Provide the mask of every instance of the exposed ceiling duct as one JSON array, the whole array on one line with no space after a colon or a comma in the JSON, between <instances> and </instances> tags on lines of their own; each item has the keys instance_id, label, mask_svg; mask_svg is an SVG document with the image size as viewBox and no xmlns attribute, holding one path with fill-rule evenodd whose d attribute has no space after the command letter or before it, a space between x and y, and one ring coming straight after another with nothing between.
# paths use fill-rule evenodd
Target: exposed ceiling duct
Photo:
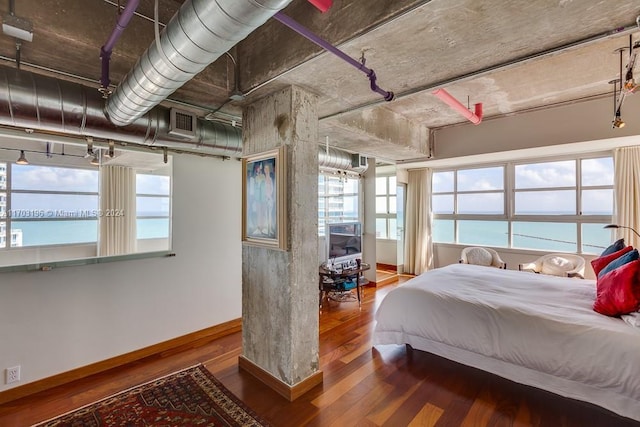
<instances>
[{"instance_id":1,"label":"exposed ceiling duct","mask_svg":"<svg viewBox=\"0 0 640 427\"><path fill-rule=\"evenodd\" d=\"M190 141L170 136L170 110L159 105L127 127L117 127L110 123L103 113L103 99L98 91L78 84L7 67L0 66L0 125L53 133L142 144L174 147L197 153L204 153L223 156L240 157L242 150L242 128L199 119L196 124L196 140ZM332 147L319 146L319 168L362 173L367 169L366 158L358 154L354 154Z\"/></svg>"},{"instance_id":2,"label":"exposed ceiling duct","mask_svg":"<svg viewBox=\"0 0 640 427\"><path fill-rule=\"evenodd\" d=\"M100 139L111 139L119 141L150 145L155 144L178 148L190 151L225 156L240 156L242 149L242 137L240 128L214 122L196 119L193 139L188 140L171 136L172 129L170 120L171 110L161 106L157 106L125 127L121 128L114 126L106 117L103 110L104 100L98 91L81 85L6 67L0 66L0 125L80 136L89 136Z\"/></svg>"},{"instance_id":3,"label":"exposed ceiling duct","mask_svg":"<svg viewBox=\"0 0 640 427\"><path fill-rule=\"evenodd\" d=\"M332 147L319 146L319 168L322 169L336 171L347 171L359 173L364 173L367 169L368 166L366 158L358 154L354 154Z\"/></svg>"},{"instance_id":4,"label":"exposed ceiling duct","mask_svg":"<svg viewBox=\"0 0 640 427\"><path fill-rule=\"evenodd\" d=\"M119 126L124 126L132 123L158 104L274 15L289 4L292 0L187 0L166 26L157 43L153 43L140 57L133 68L125 77L107 101L106 112L112 123Z\"/></svg>"}]
</instances>

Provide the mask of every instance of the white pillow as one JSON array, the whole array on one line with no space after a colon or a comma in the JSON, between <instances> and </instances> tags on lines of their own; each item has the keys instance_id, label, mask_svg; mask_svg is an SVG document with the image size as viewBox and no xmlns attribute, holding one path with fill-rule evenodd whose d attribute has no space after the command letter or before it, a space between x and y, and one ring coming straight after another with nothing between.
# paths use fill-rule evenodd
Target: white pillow
<instances>
[{"instance_id":1,"label":"white pillow","mask_svg":"<svg viewBox=\"0 0 640 427\"><path fill-rule=\"evenodd\" d=\"M467 262L471 264L486 266L490 266L492 263L493 257L491 253L485 249L480 247L475 247L467 250L466 252Z\"/></svg>"},{"instance_id":2,"label":"white pillow","mask_svg":"<svg viewBox=\"0 0 640 427\"><path fill-rule=\"evenodd\" d=\"M575 268L572 262L565 258L557 256L555 256L543 260L541 268L541 273L551 275L560 276L564 277L568 271L570 271Z\"/></svg>"}]
</instances>

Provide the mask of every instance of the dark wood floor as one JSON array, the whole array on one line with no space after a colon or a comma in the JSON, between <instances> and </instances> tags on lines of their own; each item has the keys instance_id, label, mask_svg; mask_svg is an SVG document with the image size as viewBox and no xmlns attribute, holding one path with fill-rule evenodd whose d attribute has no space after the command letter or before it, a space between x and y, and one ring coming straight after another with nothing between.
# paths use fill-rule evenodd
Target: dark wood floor
<instances>
[{"instance_id":1,"label":"dark wood floor","mask_svg":"<svg viewBox=\"0 0 640 427\"><path fill-rule=\"evenodd\" d=\"M154 378L201 362L229 389L274 426L547 426L551 427L620 426L640 426L640 424L588 404L559 397L546 392L517 384L478 370L457 364L423 352L407 350L404 346L371 346L371 335L374 324L373 313L386 293L406 278L400 277L397 282L374 289L367 287L362 308L358 308L357 302L329 302L320 314L320 358L325 382L294 402L289 402L245 372L238 369L238 357L241 353L241 337L239 333L210 342L195 343L187 348L162 354L131 365L94 376L0 406L0 427L27 426L60 414Z\"/></svg>"}]
</instances>

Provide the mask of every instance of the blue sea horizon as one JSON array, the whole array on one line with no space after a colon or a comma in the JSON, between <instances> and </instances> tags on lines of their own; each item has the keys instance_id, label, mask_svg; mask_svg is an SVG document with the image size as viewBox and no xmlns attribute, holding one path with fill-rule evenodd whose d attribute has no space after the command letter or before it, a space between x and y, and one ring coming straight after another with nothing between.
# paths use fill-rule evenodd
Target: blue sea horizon
<instances>
[{"instance_id":1,"label":"blue sea horizon","mask_svg":"<svg viewBox=\"0 0 640 427\"><path fill-rule=\"evenodd\" d=\"M98 222L95 218L85 220L65 220L33 221L12 221L12 230L22 230L22 246L37 246L61 244L75 244L97 242L98 232ZM163 238L168 238L169 226L169 218L150 218L148 219L138 219L136 226L136 235L137 239Z\"/></svg>"}]
</instances>

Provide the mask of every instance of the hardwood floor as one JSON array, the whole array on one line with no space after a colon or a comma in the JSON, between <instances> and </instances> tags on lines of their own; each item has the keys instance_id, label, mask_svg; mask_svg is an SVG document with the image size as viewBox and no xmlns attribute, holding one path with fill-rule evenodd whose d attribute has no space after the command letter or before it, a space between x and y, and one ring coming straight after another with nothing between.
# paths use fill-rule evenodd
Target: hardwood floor
<instances>
[{"instance_id":1,"label":"hardwood floor","mask_svg":"<svg viewBox=\"0 0 640 427\"><path fill-rule=\"evenodd\" d=\"M235 334L209 342L203 341L135 363L8 403L0 405L0 427L25 426L47 419L157 377L201 362L228 388L261 416L275 426L547 426L551 427L620 426L640 426L640 424L591 405L557 396L422 352L408 350L403 346L371 346L371 334L374 326L373 315L381 300L388 291L408 278L400 276L395 283L376 288L366 288L361 309L356 302L332 302L325 304L320 315L320 360L325 382L293 402L289 402L247 373L238 369L238 357L241 353L241 333Z\"/></svg>"}]
</instances>

